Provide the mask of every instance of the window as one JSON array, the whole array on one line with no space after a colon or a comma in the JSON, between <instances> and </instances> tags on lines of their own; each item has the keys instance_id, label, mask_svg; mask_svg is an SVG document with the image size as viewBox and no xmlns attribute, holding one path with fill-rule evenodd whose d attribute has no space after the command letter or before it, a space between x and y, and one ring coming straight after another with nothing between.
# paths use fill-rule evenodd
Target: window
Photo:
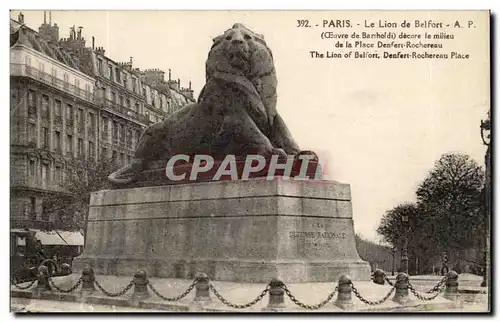
<instances>
[{"instance_id":1,"label":"window","mask_svg":"<svg viewBox=\"0 0 500 322\"><path fill-rule=\"evenodd\" d=\"M44 64L41 62L39 62L39 70L42 72L44 72Z\"/></svg>"},{"instance_id":2,"label":"window","mask_svg":"<svg viewBox=\"0 0 500 322\"><path fill-rule=\"evenodd\" d=\"M128 86L127 82L128 82L127 76L125 73L123 76L123 83L125 88L128 89L127 84Z\"/></svg>"},{"instance_id":3,"label":"window","mask_svg":"<svg viewBox=\"0 0 500 322\"><path fill-rule=\"evenodd\" d=\"M125 129L123 124L120 124L120 132L119 134L120 138L120 142L124 142L125 140Z\"/></svg>"},{"instance_id":4,"label":"window","mask_svg":"<svg viewBox=\"0 0 500 322\"><path fill-rule=\"evenodd\" d=\"M55 100L55 111L54 111L56 116L61 117L62 115L62 104L60 100Z\"/></svg>"},{"instance_id":5,"label":"window","mask_svg":"<svg viewBox=\"0 0 500 322\"><path fill-rule=\"evenodd\" d=\"M117 140L118 138L118 126L116 121L113 121L112 124L112 130L113 140Z\"/></svg>"},{"instance_id":6,"label":"window","mask_svg":"<svg viewBox=\"0 0 500 322\"><path fill-rule=\"evenodd\" d=\"M120 96L120 106L124 106L124 97L122 96Z\"/></svg>"},{"instance_id":7,"label":"window","mask_svg":"<svg viewBox=\"0 0 500 322\"><path fill-rule=\"evenodd\" d=\"M135 106L135 110L138 114L140 109L139 103L136 103Z\"/></svg>"},{"instance_id":8,"label":"window","mask_svg":"<svg viewBox=\"0 0 500 322\"><path fill-rule=\"evenodd\" d=\"M93 158L95 154L94 151L94 143L91 141L89 141L88 144L88 156L92 158Z\"/></svg>"},{"instance_id":9,"label":"window","mask_svg":"<svg viewBox=\"0 0 500 322\"><path fill-rule=\"evenodd\" d=\"M56 165L54 173L54 181L57 182L61 182L62 180L62 170L61 166Z\"/></svg>"},{"instance_id":10,"label":"window","mask_svg":"<svg viewBox=\"0 0 500 322\"><path fill-rule=\"evenodd\" d=\"M29 66L31 66L31 58L30 56L26 56L25 59L25 64Z\"/></svg>"},{"instance_id":11,"label":"window","mask_svg":"<svg viewBox=\"0 0 500 322\"><path fill-rule=\"evenodd\" d=\"M80 80L76 78L75 79L75 86L76 88L80 88Z\"/></svg>"},{"instance_id":12,"label":"window","mask_svg":"<svg viewBox=\"0 0 500 322\"><path fill-rule=\"evenodd\" d=\"M49 148L49 132L47 127L43 127L42 130L42 139L43 141L42 148Z\"/></svg>"},{"instance_id":13,"label":"window","mask_svg":"<svg viewBox=\"0 0 500 322\"><path fill-rule=\"evenodd\" d=\"M108 152L106 147L101 147L101 157L106 158L108 157Z\"/></svg>"},{"instance_id":14,"label":"window","mask_svg":"<svg viewBox=\"0 0 500 322\"><path fill-rule=\"evenodd\" d=\"M132 78L132 88L133 92L137 92L137 80L134 78Z\"/></svg>"},{"instance_id":15,"label":"window","mask_svg":"<svg viewBox=\"0 0 500 322\"><path fill-rule=\"evenodd\" d=\"M30 214L29 215L31 220L36 220L36 199L35 197L31 197L30 200L30 211L29 209Z\"/></svg>"},{"instance_id":16,"label":"window","mask_svg":"<svg viewBox=\"0 0 500 322\"><path fill-rule=\"evenodd\" d=\"M28 126L28 138L29 142L36 145L37 138L36 131L36 125L32 123L29 123Z\"/></svg>"},{"instance_id":17,"label":"window","mask_svg":"<svg viewBox=\"0 0 500 322\"><path fill-rule=\"evenodd\" d=\"M57 69L56 68L52 68L52 76L55 78L57 78Z\"/></svg>"},{"instance_id":18,"label":"window","mask_svg":"<svg viewBox=\"0 0 500 322\"><path fill-rule=\"evenodd\" d=\"M49 179L49 166L48 164L42 163L41 173L42 181L42 185L44 185Z\"/></svg>"},{"instance_id":19,"label":"window","mask_svg":"<svg viewBox=\"0 0 500 322\"><path fill-rule=\"evenodd\" d=\"M35 160L29 160L28 172L28 176L32 178L36 177L36 171L35 164Z\"/></svg>"},{"instance_id":20,"label":"window","mask_svg":"<svg viewBox=\"0 0 500 322\"><path fill-rule=\"evenodd\" d=\"M88 93L92 92L91 91L91 86L88 84L86 84L85 87L85 91Z\"/></svg>"},{"instance_id":21,"label":"window","mask_svg":"<svg viewBox=\"0 0 500 322\"><path fill-rule=\"evenodd\" d=\"M125 159L124 154L125 153L120 153L120 158L119 162L121 163L118 163L122 166L124 166Z\"/></svg>"},{"instance_id":22,"label":"window","mask_svg":"<svg viewBox=\"0 0 500 322\"><path fill-rule=\"evenodd\" d=\"M131 109L131 103L130 99L127 99L126 102L126 107L129 109Z\"/></svg>"},{"instance_id":23,"label":"window","mask_svg":"<svg viewBox=\"0 0 500 322\"><path fill-rule=\"evenodd\" d=\"M128 129L130 130L127 130L127 145L130 149L132 146L132 130Z\"/></svg>"},{"instance_id":24,"label":"window","mask_svg":"<svg viewBox=\"0 0 500 322\"><path fill-rule=\"evenodd\" d=\"M95 129L96 121L95 114L90 112L89 111L88 117L89 121L90 129L93 130Z\"/></svg>"},{"instance_id":25,"label":"window","mask_svg":"<svg viewBox=\"0 0 500 322\"><path fill-rule=\"evenodd\" d=\"M42 117L45 118L49 119L49 97L46 95L42 95Z\"/></svg>"},{"instance_id":26,"label":"window","mask_svg":"<svg viewBox=\"0 0 500 322\"><path fill-rule=\"evenodd\" d=\"M109 66L108 75L109 79L112 80L113 80L113 67L111 66Z\"/></svg>"},{"instance_id":27,"label":"window","mask_svg":"<svg viewBox=\"0 0 500 322\"><path fill-rule=\"evenodd\" d=\"M147 96L146 89L144 86L142 89L142 94L145 98Z\"/></svg>"},{"instance_id":28,"label":"window","mask_svg":"<svg viewBox=\"0 0 500 322\"><path fill-rule=\"evenodd\" d=\"M115 72L116 76L116 80L119 84L121 81L121 72L119 68L116 68Z\"/></svg>"},{"instance_id":29,"label":"window","mask_svg":"<svg viewBox=\"0 0 500 322\"><path fill-rule=\"evenodd\" d=\"M77 145L78 151L78 155L81 156L84 154L84 147L83 140L82 138L78 138Z\"/></svg>"},{"instance_id":30,"label":"window","mask_svg":"<svg viewBox=\"0 0 500 322\"><path fill-rule=\"evenodd\" d=\"M54 140L54 147L56 151L61 151L61 133L59 131L55 131Z\"/></svg>"},{"instance_id":31,"label":"window","mask_svg":"<svg viewBox=\"0 0 500 322\"><path fill-rule=\"evenodd\" d=\"M111 95L111 99L113 103L116 103L117 101L116 93L114 92L112 92Z\"/></svg>"},{"instance_id":32,"label":"window","mask_svg":"<svg viewBox=\"0 0 500 322\"><path fill-rule=\"evenodd\" d=\"M99 59L97 60L98 64L98 70L101 74L102 73L104 72L103 67L103 63L102 59Z\"/></svg>"},{"instance_id":33,"label":"window","mask_svg":"<svg viewBox=\"0 0 500 322\"><path fill-rule=\"evenodd\" d=\"M28 105L31 106L36 106L35 99L35 92L33 90L29 90L28 93Z\"/></svg>"},{"instance_id":34,"label":"window","mask_svg":"<svg viewBox=\"0 0 500 322\"><path fill-rule=\"evenodd\" d=\"M65 82L69 82L69 77L67 73L64 73L63 78Z\"/></svg>"},{"instance_id":35,"label":"window","mask_svg":"<svg viewBox=\"0 0 500 322\"><path fill-rule=\"evenodd\" d=\"M66 148L67 152L72 154L73 152L73 140L72 135L70 135L68 134L66 138Z\"/></svg>"},{"instance_id":36,"label":"window","mask_svg":"<svg viewBox=\"0 0 500 322\"><path fill-rule=\"evenodd\" d=\"M73 109L72 105L68 104L67 103L66 110L66 119L69 120L73 120Z\"/></svg>"},{"instance_id":37,"label":"window","mask_svg":"<svg viewBox=\"0 0 500 322\"><path fill-rule=\"evenodd\" d=\"M83 123L85 121L84 118L84 113L83 109L79 108L78 107L77 116L77 123Z\"/></svg>"},{"instance_id":38,"label":"window","mask_svg":"<svg viewBox=\"0 0 500 322\"><path fill-rule=\"evenodd\" d=\"M42 204L42 214L41 219L44 221L49 221L50 217L50 215L48 211L49 210L46 205L47 204Z\"/></svg>"},{"instance_id":39,"label":"window","mask_svg":"<svg viewBox=\"0 0 500 322\"><path fill-rule=\"evenodd\" d=\"M117 153L118 152L114 151L112 153L112 160L115 164L117 160Z\"/></svg>"}]
</instances>

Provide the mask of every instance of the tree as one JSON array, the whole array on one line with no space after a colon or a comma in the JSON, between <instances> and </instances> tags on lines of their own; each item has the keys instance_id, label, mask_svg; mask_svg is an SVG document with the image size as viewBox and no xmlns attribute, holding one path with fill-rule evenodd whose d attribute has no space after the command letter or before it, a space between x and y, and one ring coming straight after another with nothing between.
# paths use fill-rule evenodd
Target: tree
<instances>
[{"instance_id":1,"label":"tree","mask_svg":"<svg viewBox=\"0 0 500 322\"><path fill-rule=\"evenodd\" d=\"M444 154L436 163L434 167L417 189L416 194L420 206L431 220L432 226L429 227L437 234L437 240L441 248L460 249L475 246L478 240L476 230L481 228L484 224L484 215L482 215L482 189L484 182L484 173L480 166L466 154Z\"/></svg>"},{"instance_id":2,"label":"tree","mask_svg":"<svg viewBox=\"0 0 500 322\"><path fill-rule=\"evenodd\" d=\"M405 229L402 219L403 214L408 215L408 250L411 258L419 258L419 271L429 271L434 262L439 259L440 254L444 251L462 250L483 244L484 234L477 234L478 230L482 232L485 224L484 212L482 208L482 190L484 178L483 172L480 166L466 154L445 154L436 162L434 167L418 187L416 192L417 198L417 203L403 203L386 212L381 221L377 231L385 241L400 249L402 248ZM415 263L410 261L410 270Z\"/></svg>"},{"instance_id":3,"label":"tree","mask_svg":"<svg viewBox=\"0 0 500 322\"><path fill-rule=\"evenodd\" d=\"M56 215L57 221L56 226L62 229L75 231L80 230L86 231L86 223L88 216L90 197L92 192L110 188L110 184L107 179L108 175L116 169L116 165L111 159L102 159L98 161L79 159L80 160L73 159L67 165L68 169L66 178L60 185L65 194L52 195L43 200L43 206L47 211Z\"/></svg>"}]
</instances>

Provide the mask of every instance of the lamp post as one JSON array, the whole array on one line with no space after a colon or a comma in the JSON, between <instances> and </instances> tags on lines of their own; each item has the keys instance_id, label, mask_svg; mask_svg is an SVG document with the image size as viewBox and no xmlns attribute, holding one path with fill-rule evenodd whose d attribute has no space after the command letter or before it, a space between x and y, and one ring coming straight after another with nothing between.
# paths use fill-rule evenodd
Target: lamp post
<instances>
[{"instance_id":1,"label":"lamp post","mask_svg":"<svg viewBox=\"0 0 500 322\"><path fill-rule=\"evenodd\" d=\"M481 137L484 145L487 146L487 149L485 157L485 184L483 190L485 210L485 221L486 237L485 262L486 266L483 272L483 280L481 286L485 287L489 286L489 271L490 265L489 261L490 237L490 227L491 205L491 127L490 112L488 112L488 120L481 120L481 126L480 124L481 133Z\"/></svg>"},{"instance_id":2,"label":"lamp post","mask_svg":"<svg viewBox=\"0 0 500 322\"><path fill-rule=\"evenodd\" d=\"M393 247L392 250L392 276L394 276L395 272L395 261L396 247Z\"/></svg>"},{"instance_id":3,"label":"lamp post","mask_svg":"<svg viewBox=\"0 0 500 322\"><path fill-rule=\"evenodd\" d=\"M403 222L405 234L404 235L404 243L402 252L401 263L401 269L404 273L408 274L408 260L409 262L408 255L408 234L409 218L408 214L402 214L401 218Z\"/></svg>"}]
</instances>

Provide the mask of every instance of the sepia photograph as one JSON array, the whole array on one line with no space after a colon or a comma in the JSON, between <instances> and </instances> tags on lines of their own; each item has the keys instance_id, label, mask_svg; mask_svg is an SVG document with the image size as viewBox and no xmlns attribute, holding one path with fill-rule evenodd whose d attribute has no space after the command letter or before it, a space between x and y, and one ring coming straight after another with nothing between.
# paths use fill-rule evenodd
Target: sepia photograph
<instances>
[{"instance_id":1,"label":"sepia photograph","mask_svg":"<svg viewBox=\"0 0 500 322\"><path fill-rule=\"evenodd\" d=\"M10 9L10 151L10 312L18 316L27 313L311 313L492 313L492 225L491 12L487 10L197 10L32 10Z\"/></svg>"}]
</instances>

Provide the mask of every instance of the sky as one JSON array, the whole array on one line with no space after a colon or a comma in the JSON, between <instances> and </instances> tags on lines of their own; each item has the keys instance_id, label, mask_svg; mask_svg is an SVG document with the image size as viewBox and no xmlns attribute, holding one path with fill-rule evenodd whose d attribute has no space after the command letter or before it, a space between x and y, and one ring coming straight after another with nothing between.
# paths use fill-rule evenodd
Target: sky
<instances>
[{"instance_id":1,"label":"sky","mask_svg":"<svg viewBox=\"0 0 500 322\"><path fill-rule=\"evenodd\" d=\"M96 46L104 47L107 56L117 62L128 61L132 55L134 67L172 70L172 78L179 79L185 88L190 80L196 96L205 83L205 61L213 39L239 21L254 31L262 34L273 53L278 79L278 110L301 149L316 151L326 165L328 179L351 184L354 226L357 233L370 240L380 241L376 229L384 213L400 203L415 200L415 189L443 153L456 152L466 153L483 166L485 150L480 137L480 121L486 117L489 104L489 52L488 15L478 13L449 13L347 12L326 12L220 11L216 12L120 11L52 11L52 21L60 26L60 37L68 37L70 26L83 26L83 34L89 47L93 35ZM320 23L324 19L351 19L361 23L365 21L416 19L475 20L476 29L451 30L455 39L443 42L447 51L468 52L471 58L467 60L316 60L309 57L309 50L334 50L333 42L319 38L321 30L296 28L297 19L307 19ZM23 11L25 23L35 31L43 21L43 11ZM18 12L13 10L11 17L16 19Z\"/></svg>"}]
</instances>

